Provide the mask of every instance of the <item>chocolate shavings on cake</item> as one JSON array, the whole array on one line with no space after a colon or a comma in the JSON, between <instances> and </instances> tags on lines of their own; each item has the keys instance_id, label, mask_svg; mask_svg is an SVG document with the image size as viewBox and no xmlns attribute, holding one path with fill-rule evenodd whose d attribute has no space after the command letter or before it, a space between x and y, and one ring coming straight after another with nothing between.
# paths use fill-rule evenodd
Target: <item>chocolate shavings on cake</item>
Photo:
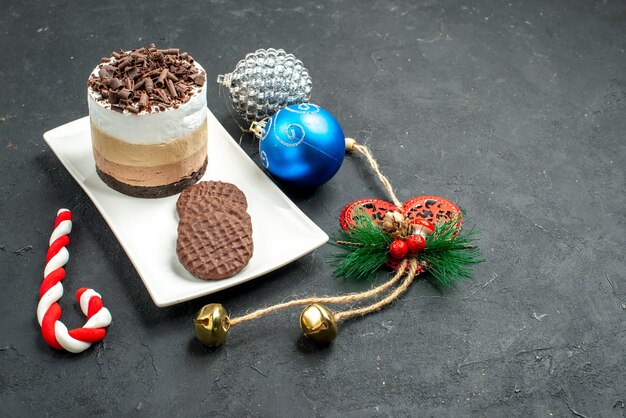
<instances>
[{"instance_id":1,"label":"chocolate shavings on cake","mask_svg":"<svg viewBox=\"0 0 626 418\"><path fill-rule=\"evenodd\" d=\"M107 102L111 105L111 109L121 112L125 110L132 113L160 111L170 108L176 108L190 99L197 87L203 87L207 76L194 65L194 59L186 52L180 53L178 48L158 49L152 44L146 48L133 49L130 53L121 50L112 53L111 57L103 57L98 68L97 75L92 73L87 83L92 90L100 94L98 101Z\"/></svg>"}]
</instances>

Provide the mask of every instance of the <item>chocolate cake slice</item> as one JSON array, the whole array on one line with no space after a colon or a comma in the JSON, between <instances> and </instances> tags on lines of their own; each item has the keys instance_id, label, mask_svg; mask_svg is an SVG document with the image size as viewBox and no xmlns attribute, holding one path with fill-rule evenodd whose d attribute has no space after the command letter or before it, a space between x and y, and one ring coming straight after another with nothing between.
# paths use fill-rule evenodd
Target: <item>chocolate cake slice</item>
<instances>
[{"instance_id":1,"label":"chocolate cake slice","mask_svg":"<svg viewBox=\"0 0 626 418\"><path fill-rule=\"evenodd\" d=\"M201 178L207 166L207 138L206 77L204 69L187 53L181 53L177 48L157 49L154 45L144 48L115 52L109 57L104 57L88 79L88 98L93 152L98 175L110 187L129 196L153 198L164 197L178 193Z\"/></svg>"}]
</instances>

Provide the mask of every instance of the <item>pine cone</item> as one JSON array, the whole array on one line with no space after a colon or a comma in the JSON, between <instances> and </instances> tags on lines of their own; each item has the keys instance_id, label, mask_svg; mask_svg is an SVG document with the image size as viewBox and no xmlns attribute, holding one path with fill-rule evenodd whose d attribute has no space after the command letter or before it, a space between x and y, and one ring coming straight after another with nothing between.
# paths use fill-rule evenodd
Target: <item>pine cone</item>
<instances>
[{"instance_id":1,"label":"pine cone","mask_svg":"<svg viewBox=\"0 0 626 418\"><path fill-rule=\"evenodd\" d=\"M397 211L387 211L383 219L382 228L391 235L395 238L399 238L403 239L410 235L410 219L406 218L403 214Z\"/></svg>"}]
</instances>

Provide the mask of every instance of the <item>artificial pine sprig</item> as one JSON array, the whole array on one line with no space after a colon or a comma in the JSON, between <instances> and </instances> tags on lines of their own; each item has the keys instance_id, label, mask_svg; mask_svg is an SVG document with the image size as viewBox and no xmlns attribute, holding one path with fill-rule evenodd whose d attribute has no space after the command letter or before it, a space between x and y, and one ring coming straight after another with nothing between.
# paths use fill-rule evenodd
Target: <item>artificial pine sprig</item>
<instances>
[{"instance_id":1,"label":"artificial pine sprig","mask_svg":"<svg viewBox=\"0 0 626 418\"><path fill-rule=\"evenodd\" d=\"M434 225L436 230L426 238L426 248L417 256L426 270L431 273L434 280L439 284L447 286L463 279L470 278L473 272L472 264L482 262L479 248L472 243L476 240L476 232L473 228L466 232L459 230L458 225L461 216L458 216Z\"/></svg>"},{"instance_id":2,"label":"artificial pine sprig","mask_svg":"<svg viewBox=\"0 0 626 418\"><path fill-rule=\"evenodd\" d=\"M472 229L466 232L461 232L458 227L460 216L435 224L435 231L426 238L426 245L423 251L417 254L412 254L408 256L414 258L430 273L436 283L446 286L450 285L460 280L471 277L473 270L472 264L482 262L479 249L474 244L476 232ZM373 278L377 270L384 265L389 258L389 247L394 238L387 232L373 222L366 214L354 216L354 224L346 230L341 230L332 243L345 251L335 256L334 261L336 267L334 275L340 278L352 278L358 280L365 280Z\"/></svg>"},{"instance_id":3,"label":"artificial pine sprig","mask_svg":"<svg viewBox=\"0 0 626 418\"><path fill-rule=\"evenodd\" d=\"M354 224L347 230L340 230L339 233L331 243L346 251L346 252L336 255L333 260L337 267L333 275L340 278L351 278L359 280L367 280L373 278L377 270L384 265L388 258L388 252L389 246L392 241L392 237L381 228L373 223L373 222L366 214L354 215Z\"/></svg>"}]
</instances>

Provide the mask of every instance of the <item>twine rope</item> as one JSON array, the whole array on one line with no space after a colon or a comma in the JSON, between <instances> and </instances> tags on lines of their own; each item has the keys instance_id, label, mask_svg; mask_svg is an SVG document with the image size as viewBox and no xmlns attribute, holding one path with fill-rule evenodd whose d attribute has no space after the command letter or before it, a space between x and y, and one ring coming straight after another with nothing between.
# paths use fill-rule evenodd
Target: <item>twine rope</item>
<instances>
[{"instance_id":1,"label":"twine rope","mask_svg":"<svg viewBox=\"0 0 626 418\"><path fill-rule=\"evenodd\" d=\"M418 268L418 263L415 259L411 259L409 267L409 270L400 286L399 286L392 292L389 295L375 303L361 308L339 312L334 315L337 322L343 321L352 318L359 316L363 316L381 309L387 305L392 303L398 299L410 286L416 276ZM399 271L403 272L406 267L406 264L399 266ZM397 275L402 277L402 274Z\"/></svg>"},{"instance_id":2,"label":"twine rope","mask_svg":"<svg viewBox=\"0 0 626 418\"><path fill-rule=\"evenodd\" d=\"M377 176L380 181L383 185L386 191L392 202L396 207L401 209L403 206L399 199L397 197L392 187L390 182L387 177L383 175L379 167L378 163L373 157L369 149L364 145L359 144L355 141L348 151L353 150L357 151L363 155L367 160L371 168Z\"/></svg>"},{"instance_id":3,"label":"twine rope","mask_svg":"<svg viewBox=\"0 0 626 418\"><path fill-rule=\"evenodd\" d=\"M280 310L296 306L308 305L316 303L339 304L345 304L359 301L370 298L379 294L391 287L400 280L407 265L407 260L403 260L394 276L389 280L381 285L364 292L341 296L329 297L315 297L292 300L255 311L240 317L230 319L230 326L232 327L247 321L253 320Z\"/></svg>"},{"instance_id":4,"label":"twine rope","mask_svg":"<svg viewBox=\"0 0 626 418\"><path fill-rule=\"evenodd\" d=\"M404 293L415 279L419 264L414 258L409 261L405 259L400 264L396 272L392 278L383 284L364 292L332 297L314 297L297 299L263 308L239 317L231 318L230 323L231 327L262 317L277 311L297 306L308 305L316 303L329 304L346 304L361 301L375 297L389 289L404 277L402 283L392 292L384 298L364 307L339 312L334 315L337 322L364 315L374 312L395 301ZM387 177L383 175L378 164L367 147L358 143L349 137L346 141L346 148L348 152L356 151L363 155L382 184L393 203L398 208L402 209L402 204L396 195Z\"/></svg>"}]
</instances>

